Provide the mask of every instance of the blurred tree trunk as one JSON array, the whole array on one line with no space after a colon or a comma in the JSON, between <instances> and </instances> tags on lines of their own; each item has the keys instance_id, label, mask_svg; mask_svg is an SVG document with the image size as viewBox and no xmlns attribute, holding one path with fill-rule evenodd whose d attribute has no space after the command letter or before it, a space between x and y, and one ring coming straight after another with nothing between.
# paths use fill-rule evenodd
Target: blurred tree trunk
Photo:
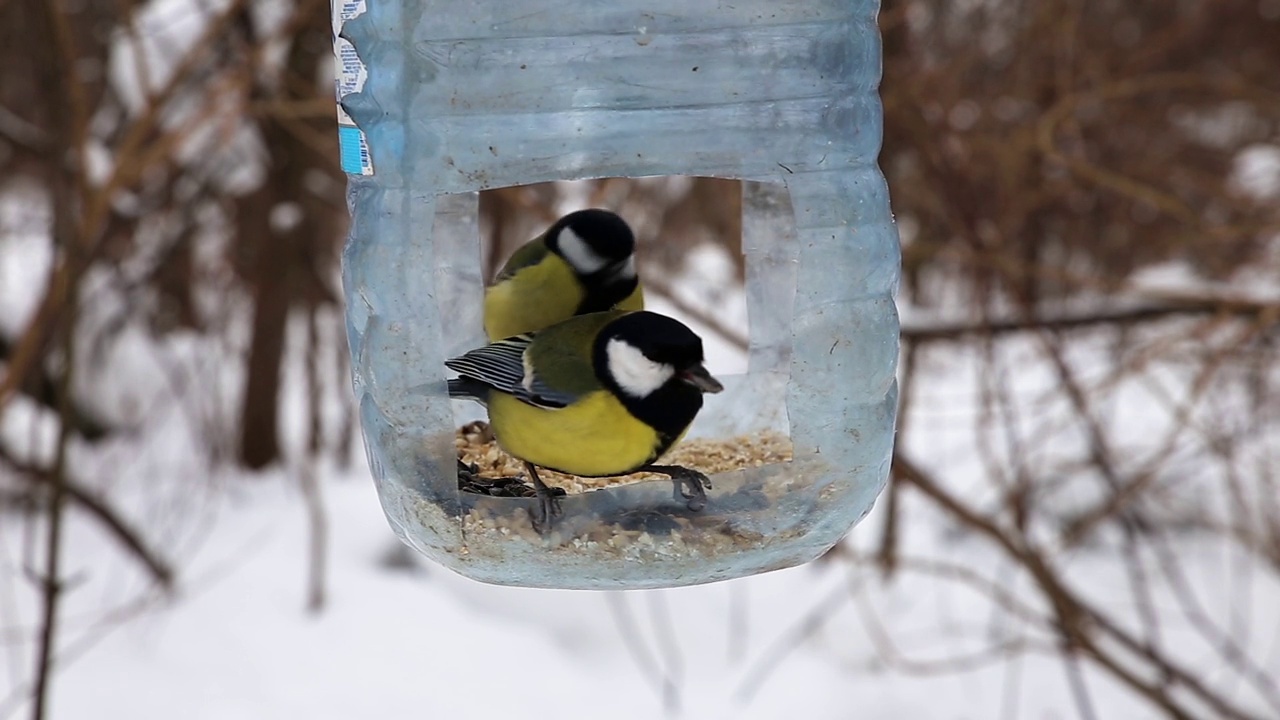
<instances>
[{"instance_id":1,"label":"blurred tree trunk","mask_svg":"<svg viewBox=\"0 0 1280 720\"><path fill-rule=\"evenodd\" d=\"M242 408L240 456L243 465L255 469L267 466L280 457L278 433L278 402L281 366L290 299L288 272L291 245L297 242L297 229L273 229L269 227L270 216L282 183L291 171L289 149L273 142L279 134L277 127L265 133L275 150L267 183L246 200L242 209L250 212L245 218L259 227L259 233L270 236L258 244L252 279L255 303L252 338Z\"/></svg>"},{"instance_id":2,"label":"blurred tree trunk","mask_svg":"<svg viewBox=\"0 0 1280 720\"><path fill-rule=\"evenodd\" d=\"M335 174L337 152L333 113L297 116L288 106L308 107L320 97L316 74L320 62L330 62L329 19L322 3L312 2L315 12L305 12L306 22L294 37L280 89L255 86L254 101L265 106L261 133L270 154L266 182L240 202L237 213L240 240L250 249L246 278L252 286L255 303L252 335L242 406L240 461L246 468L261 469L281 457L278 422L281 373L289 311L296 303L309 307L336 300L322 273L341 233L331 201L317 197L313 173ZM274 100L282 109L273 110L265 102Z\"/></svg>"}]
</instances>

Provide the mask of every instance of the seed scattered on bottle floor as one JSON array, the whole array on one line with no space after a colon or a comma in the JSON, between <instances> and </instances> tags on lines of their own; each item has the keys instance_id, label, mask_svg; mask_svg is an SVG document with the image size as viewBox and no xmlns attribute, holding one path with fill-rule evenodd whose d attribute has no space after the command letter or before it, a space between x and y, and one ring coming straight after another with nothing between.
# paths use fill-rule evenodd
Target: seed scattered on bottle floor
<instances>
[{"instance_id":1,"label":"seed scattered on bottle floor","mask_svg":"<svg viewBox=\"0 0 1280 720\"><path fill-rule=\"evenodd\" d=\"M786 462L792 460L792 444L787 436L774 432L763 432L722 439L690 439L679 444L659 462L663 464L684 466L710 475L746 468ZM462 463L476 468L475 476L459 486L468 491L500 496L526 497L532 494L532 488L514 480L525 475L523 463L507 454L499 447L487 423L476 421L459 428L454 442L458 458ZM598 478L585 478L540 468L539 476L550 486L572 495L606 487L652 480L668 480L667 476L654 473L638 473L622 476Z\"/></svg>"}]
</instances>

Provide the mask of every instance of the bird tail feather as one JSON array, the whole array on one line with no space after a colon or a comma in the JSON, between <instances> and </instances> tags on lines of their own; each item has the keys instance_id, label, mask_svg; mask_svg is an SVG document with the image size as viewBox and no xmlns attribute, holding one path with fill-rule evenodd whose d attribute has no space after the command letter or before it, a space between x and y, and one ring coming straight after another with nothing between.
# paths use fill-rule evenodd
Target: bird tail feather
<instances>
[{"instance_id":1,"label":"bird tail feather","mask_svg":"<svg viewBox=\"0 0 1280 720\"><path fill-rule=\"evenodd\" d=\"M488 384L466 377L448 379L448 391L450 398L455 399L471 400L487 407L488 394L491 388Z\"/></svg>"}]
</instances>

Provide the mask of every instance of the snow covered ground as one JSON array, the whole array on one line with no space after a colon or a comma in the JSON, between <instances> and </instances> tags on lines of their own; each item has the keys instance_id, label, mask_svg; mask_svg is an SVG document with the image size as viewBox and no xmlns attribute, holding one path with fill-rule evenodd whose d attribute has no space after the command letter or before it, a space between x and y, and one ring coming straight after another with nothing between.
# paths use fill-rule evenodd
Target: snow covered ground
<instances>
[{"instance_id":1,"label":"snow covered ground","mask_svg":"<svg viewBox=\"0 0 1280 720\"><path fill-rule=\"evenodd\" d=\"M750 579L680 590L619 593L537 591L485 586L423 562L388 568L385 556L394 545L366 475L325 473L324 491L332 525L328 607L316 616L304 611L306 528L304 513L290 479L280 474L222 480L228 490L205 497L191 528L178 529L183 582L176 598L139 604L140 581L109 544L77 514L68 551L70 574L83 580L68 597L63 646L67 663L59 674L53 706L56 718L334 718L404 716L476 718L514 714L529 718L583 717L603 712L618 718L646 718L674 707L690 718L776 718L792 712L815 718L905 718L992 717L1003 702L1021 706L1025 717L1071 716L1061 671L1050 658L931 678L911 678L885 669L859 618L874 603L893 635L912 649L949 653L975 640L984 625L998 622L981 600L916 582L883 587L868 573L849 574L836 564L788 570ZM12 694L28 668L33 612L30 592L6 602L4 674ZM10 580L18 573L19 528L5 523L3 572ZM1099 691L1099 703L1123 717L1136 717L1124 693ZM788 650L816 608L828 623ZM0 717L23 716L10 696ZM855 530L855 537L873 534L874 520ZM157 478L136 478L135 484L155 486ZM863 586L856 603L850 586ZM624 618L636 625L631 639Z\"/></svg>"},{"instance_id":2,"label":"snow covered ground","mask_svg":"<svg viewBox=\"0 0 1280 720\"><path fill-rule=\"evenodd\" d=\"M71 507L63 553L66 580L51 717L57 720L213 720L395 718L630 718L934 720L1079 717L1069 666L1050 653L1056 639L964 586L925 571L955 563L1041 610L1045 609L994 546L966 534L912 491L904 493L899 532L905 567L891 583L868 564L841 559L735 581L677 590L611 593L528 590L480 585L404 552L387 526L359 450L351 467L326 458L317 468L328 525L326 604L318 614L306 609L309 529L297 467L256 474L233 472L207 455L207 441L232 424L244 335L233 326L228 343L177 335L156 346L140 328L125 327L119 339L83 359L81 373L92 408L130 430L96 447L73 447L72 470L77 481L108 498L178 572L176 592L162 595L95 520ZM1023 459L1040 472L1076 473L1086 440L1068 412L1051 368L1026 343L1007 342L988 366L975 349L945 346L924 355L903 441L906 453L976 507L987 507L997 491L979 447L1012 463L1011 449L1036 441ZM1205 616L1220 624L1265 675L1280 679L1280 585L1277 573L1230 542L1189 532L1170 547L1201 616L1186 613L1172 581L1152 570L1152 608L1139 607L1110 539L1055 555L1059 572L1084 595L1136 626L1145 612L1159 612L1161 648L1260 717L1277 716L1227 670L1196 625ZM1210 399L1194 433L1165 448L1159 437L1193 381L1184 367L1159 365L1112 388L1104 419L1128 469L1170 455L1174 501L1200 505L1211 517L1233 513L1214 468L1201 462L1217 433L1248 436L1240 409L1250 398L1227 394ZM0 509L0 720L28 716L39 594L29 575L40 557L42 525ZM46 239L21 229L48 225L41 199L10 194L0 205L0 334L16 335L34 308L52 256ZM111 65L131 107L142 99L133 62L145 57L159 86L164 50L193 38L210 3L169 0L139 14L140 47L119 42ZM50 456L55 426L44 410L19 397L0 413L0 438L17 457L39 461ZM1152 706L1085 664L1081 670L1096 718L1159 718ZM1267 145L1242 158L1236 172L1241 186L1274 196L1280 187L1280 151ZM1069 359L1087 384L1107 387L1112 337L1103 332L1074 344ZM305 421L297 332L284 409L292 459ZM1135 289L1178 292L1199 281L1188 268L1173 264L1149 269L1133 279ZM1280 437L1274 424L1240 450L1259 476L1280 467ZM884 501L846 539L850 557L876 549L887 513ZM1003 370L1017 417L993 414L984 395L992 366ZM1216 290L1277 292L1274 260ZM91 329L115 311L108 278L100 278L85 304ZM739 371L743 357L695 323L704 336L716 373ZM1067 483L1050 500L1064 511L1088 504L1087 484ZM341 414L342 383L329 376L328 426ZM266 27L283 5L252 4ZM718 299L735 314L746 305L734 296ZM937 320L903 307L910 321ZM991 652L992 646L1026 648L1024 653Z\"/></svg>"},{"instance_id":3,"label":"snow covered ground","mask_svg":"<svg viewBox=\"0 0 1280 720\"><path fill-rule=\"evenodd\" d=\"M930 564L959 564L1040 610L1044 608L992 545L956 532L953 523L911 491L903 495L901 536L904 570L890 583L867 563L842 559L736 581L678 590L614 593L527 590L480 585L403 551L387 527L360 452L349 467L327 457L316 467L328 521L327 602L318 614L306 610L309 529L297 468L252 475L230 470L206 456L205 439L228 424L239 382L236 344L178 335L157 346L133 328L83 361L99 409L134 430L95 447L75 446L71 466L77 481L109 498L179 572L176 593L160 595L95 520L72 508L63 555L69 586L63 606L53 718L116 720L399 717L650 718L660 714L692 718L1065 718L1078 716L1067 666L1050 652L1056 639L974 591L923 572ZM1018 442L1038 441L1027 458L1040 469L1060 467L1068 475L1085 447L1049 368L1030 343L1009 341L989 366L976 349L949 345L925 353L903 440L906 453L979 508L995 496L979 447L992 444L985 429L1009 427ZM1280 678L1280 587L1274 574L1230 542L1189 534L1171 547L1202 614L1220 622L1264 673ZM1135 378L1111 380L1110 335L1102 332L1072 344L1070 362L1090 386L1110 387L1105 420L1127 464L1141 464L1168 452L1158 437L1191 376L1177 365L1157 364ZM37 589L25 578L39 557L38 524L0 513L0 719L26 717L37 619ZM7 231L33 221L8 203L0 220L8 234L0 255L0 330L12 335L28 317L51 258L43 241ZM1229 675L1159 572L1152 582L1164 649L1263 718L1268 708ZM1112 548L1105 543L1058 554L1059 571L1086 596L1131 622L1140 614ZM41 409L19 397L5 411L0 437L22 457L48 458L54 425ZM1157 718L1152 707L1086 665L1081 673L1098 718ZM297 457L305 419L299 332L291 337L293 364L284 389L289 457ZM1224 394L1205 409L1206 436L1183 437L1171 452L1195 459L1214 431L1234 432L1243 398ZM1174 466L1188 478L1175 486L1213 514L1224 512L1218 478L1199 465ZM992 367L1003 369L1018 417L989 416L982 392ZM885 515L884 502L846 539L851 556L871 554L878 544ZM1245 447L1255 468L1280 467L1274 426ZM1173 266L1146 272L1137 283L1176 289L1192 281ZM110 314L111 284L103 282L87 302L89 326ZM330 372L325 414L334 428L347 389ZM709 343L712 366L726 372L742 364L726 344ZM1052 501L1068 510L1091 499L1071 484ZM1244 285L1274 294L1274 279L1259 274ZM908 306L903 314L914 323L930 320Z\"/></svg>"},{"instance_id":4,"label":"snow covered ground","mask_svg":"<svg viewBox=\"0 0 1280 720\"><path fill-rule=\"evenodd\" d=\"M480 585L418 558L406 563L385 522L361 458L346 471L327 461L319 469L330 526L327 606L317 615L305 610L308 529L297 474L280 470L265 474L201 473L183 411L171 406L150 417L146 450L132 437L77 454L78 468L125 509L181 571L178 592L168 599L150 591L137 569L86 516L73 510L64 557L73 585L66 599L53 718L168 719L413 717L648 718L661 714L693 718L915 718L1076 717L1067 676L1059 659L1035 652L1009 660L945 661L1002 642L1050 642L973 593L911 572L886 585L873 569L836 561L708 586L664 591L606 593L526 590ZM912 454L980 492L981 469L970 433L978 406L972 356L960 353L930 360L914 417ZM1213 614L1246 613L1239 627L1271 672L1280 672L1280 592L1272 575L1255 570L1242 582L1249 561L1210 543L1190 543L1178 557ZM0 718L24 717L36 615L35 592L21 579L31 546L28 524L5 515L0 539ZM998 581L1005 566L989 545L955 535L939 515L908 495L904 548L912 557L957 560ZM1091 596L1125 603L1124 580L1106 554L1079 553L1063 561L1072 580L1094 586ZM1084 675L1100 718L1157 717L1130 693L1087 669ZM1043 432L1056 410L1034 405L1046 377L1030 366L1014 383L1026 397L1031 430ZM882 506L849 536L850 547L868 553L878 540ZM1184 624L1170 625L1165 640L1211 660ZM1145 411L1133 405L1124 411L1140 424ZM301 397L291 382L292 406Z\"/></svg>"}]
</instances>

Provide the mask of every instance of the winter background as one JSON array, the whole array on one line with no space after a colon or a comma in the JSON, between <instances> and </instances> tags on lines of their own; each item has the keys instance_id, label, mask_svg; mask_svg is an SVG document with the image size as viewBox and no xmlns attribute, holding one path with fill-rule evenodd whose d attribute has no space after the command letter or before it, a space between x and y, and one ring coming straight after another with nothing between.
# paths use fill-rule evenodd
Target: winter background
<instances>
[{"instance_id":1,"label":"winter background","mask_svg":"<svg viewBox=\"0 0 1280 720\"><path fill-rule=\"evenodd\" d=\"M322 2L106 2L1 5L0 202L0 718L34 717L42 646L52 650L44 717L65 719L445 717L932 718L1280 718L1280 348L1280 43L1280 3L1196 1L1150 7L1082 2L884 3L886 140L883 159L904 244L902 406L892 482L869 517L818 563L699 588L630 592L563 592L483 586L403 549L384 521L353 423L335 264L346 224L334 129L328 6ZM589 181L497 190L481 196L480 242L491 266L562 212L591 205L615 208L636 226L652 309L682 317L707 340L713 372L741 372L749 325L742 299L739 186L706 178ZM46 646L48 529L61 516L55 632ZM56 477L67 490L62 504L50 502Z\"/></svg>"}]
</instances>

